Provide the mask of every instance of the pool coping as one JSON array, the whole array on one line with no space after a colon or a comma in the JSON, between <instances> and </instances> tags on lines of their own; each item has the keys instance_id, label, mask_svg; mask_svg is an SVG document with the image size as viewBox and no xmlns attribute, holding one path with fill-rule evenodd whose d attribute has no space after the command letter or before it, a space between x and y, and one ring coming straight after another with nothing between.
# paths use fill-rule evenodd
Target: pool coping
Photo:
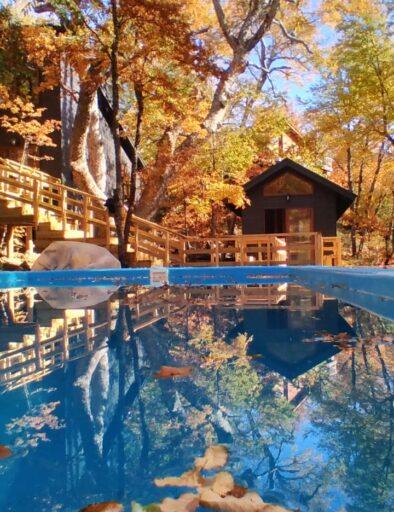
<instances>
[{"instance_id":1,"label":"pool coping","mask_svg":"<svg viewBox=\"0 0 394 512\"><path fill-rule=\"evenodd\" d=\"M241 267L230 266L226 267L174 267L166 268L162 267L140 268L39 271L35 272L29 271L16 272L12 271L0 271L0 289L35 287L84 287L99 286L103 287L140 285L141 286L180 285L191 286L242 285L265 284L273 279L280 280L289 280L305 286L322 287L330 287L334 289L351 290L358 293L370 294L389 299L394 299L394 269L380 269L368 267L331 267L309 266L249 266Z\"/></svg>"}]
</instances>

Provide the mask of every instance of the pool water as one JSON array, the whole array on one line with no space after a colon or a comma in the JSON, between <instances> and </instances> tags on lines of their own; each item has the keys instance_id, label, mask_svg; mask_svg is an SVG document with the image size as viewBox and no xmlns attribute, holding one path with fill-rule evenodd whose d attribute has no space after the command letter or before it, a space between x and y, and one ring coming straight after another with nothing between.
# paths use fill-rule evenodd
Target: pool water
<instances>
[{"instance_id":1,"label":"pool water","mask_svg":"<svg viewBox=\"0 0 394 512\"><path fill-rule=\"evenodd\" d=\"M191 489L155 485L154 479L180 475L193 468L195 458L203 455L208 446L222 445L228 448L228 461L221 470L231 473L238 485L259 493L263 500L294 511L393 511L393 480L394 386L392 378L394 367L393 322L386 318L297 285L281 282L256 286L126 288L114 293L114 289L92 288L6 290L0 298L0 512L76 512L91 503L113 500L123 504L128 512L132 501L143 505L177 497ZM12 451L10 456L3 455L6 448Z\"/></svg>"}]
</instances>

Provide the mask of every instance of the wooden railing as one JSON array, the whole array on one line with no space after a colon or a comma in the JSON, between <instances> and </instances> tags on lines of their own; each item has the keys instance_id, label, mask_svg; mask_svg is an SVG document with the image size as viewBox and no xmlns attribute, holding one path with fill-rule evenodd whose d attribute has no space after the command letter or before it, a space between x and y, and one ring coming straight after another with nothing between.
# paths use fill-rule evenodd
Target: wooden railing
<instances>
[{"instance_id":1,"label":"wooden railing","mask_svg":"<svg viewBox=\"0 0 394 512\"><path fill-rule=\"evenodd\" d=\"M164 265L211 266L238 265L289 265L316 264L337 265L341 263L340 240L336 237L322 238L320 233L289 233L225 236L203 238L199 237L187 237L167 228L141 218L137 216L133 216L128 250L134 253L134 261L153 261ZM117 242L114 223L102 201L93 195L64 185L58 180L36 170L17 165L7 160L0 159L0 197L14 202L18 205L30 205L35 227L54 218L63 233L69 232L68 238L73 238L73 231L77 238L110 248L116 248ZM45 238L45 229L35 237L48 242ZM52 231L50 226L46 232Z\"/></svg>"},{"instance_id":2,"label":"wooden railing","mask_svg":"<svg viewBox=\"0 0 394 512\"><path fill-rule=\"evenodd\" d=\"M341 241L340 237L322 237L322 259L321 264L327 266L342 266L342 252Z\"/></svg>"},{"instance_id":3,"label":"wooden railing","mask_svg":"<svg viewBox=\"0 0 394 512\"><path fill-rule=\"evenodd\" d=\"M48 220L51 216L61 222L63 230L69 229L82 230L85 238L93 237L97 234L95 228L100 228L105 232L109 230L108 213L102 202L95 196L64 185L58 180L35 170L32 174L20 170L14 165L10 165L8 161L0 160L0 196L21 205L26 204L31 206L36 228L40 221ZM43 218L43 214L47 214L47 219Z\"/></svg>"}]
</instances>

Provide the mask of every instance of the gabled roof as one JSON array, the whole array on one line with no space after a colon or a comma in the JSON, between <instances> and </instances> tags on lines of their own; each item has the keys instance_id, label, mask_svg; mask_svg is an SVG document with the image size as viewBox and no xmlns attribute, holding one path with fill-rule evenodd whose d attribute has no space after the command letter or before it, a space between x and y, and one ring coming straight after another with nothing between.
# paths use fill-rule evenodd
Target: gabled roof
<instances>
[{"instance_id":1,"label":"gabled roof","mask_svg":"<svg viewBox=\"0 0 394 512\"><path fill-rule=\"evenodd\" d=\"M244 185L244 188L247 193L256 187L283 171L290 170L299 175L310 180L323 187L326 188L337 195L338 216L342 215L345 211L353 202L357 195L314 172L288 158L285 158L267 169L267 170L252 179Z\"/></svg>"}]
</instances>

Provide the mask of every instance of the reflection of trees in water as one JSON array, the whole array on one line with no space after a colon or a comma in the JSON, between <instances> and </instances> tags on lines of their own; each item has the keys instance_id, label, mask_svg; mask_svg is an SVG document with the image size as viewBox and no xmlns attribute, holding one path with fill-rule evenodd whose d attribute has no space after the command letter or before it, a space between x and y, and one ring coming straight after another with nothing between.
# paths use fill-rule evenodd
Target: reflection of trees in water
<instances>
[{"instance_id":1,"label":"reflection of trees in water","mask_svg":"<svg viewBox=\"0 0 394 512\"><path fill-rule=\"evenodd\" d=\"M389 347L365 344L360 348L338 358L341 366L338 374L333 378L326 378L313 393L313 399L316 405L312 417L314 427L321 435L320 445L329 454L330 462L328 469L333 482L344 490L349 498L348 511L390 510L390 493L393 489L392 452L394 417L393 400L393 387L389 377L389 371L386 360L390 358Z\"/></svg>"},{"instance_id":2,"label":"reflection of trees in water","mask_svg":"<svg viewBox=\"0 0 394 512\"><path fill-rule=\"evenodd\" d=\"M312 511L328 510L333 486L343 489L355 506L349 510L373 510L374 499L383 511L388 498L393 422L393 396L387 350L383 347L363 345L353 351L341 353L336 360L336 374L324 366L315 368L292 383L310 392L314 407L297 409L286 399L282 377L264 367L264 359L249 359L236 352L229 358L226 343L232 343L228 335L242 320L242 311L230 308L202 308L190 305L135 333L131 314L126 302L121 300L116 325L108 339L97 339L94 354L67 367L62 392L64 396L64 474L52 482L35 486L37 501L32 504L31 512L51 510L52 504L73 501L70 511L81 506L80 497L89 495L90 502L109 498L127 502L132 498L144 503L161 500L162 494L152 483L154 478L182 472L190 467L195 455L202 452L207 444L229 443L232 454L231 471L238 480L259 491L266 500ZM309 429L318 435L321 446L329 459L329 464L310 447L296 446L299 439L299 419L307 418L307 411L311 411L312 425ZM188 379L156 380L151 377L163 364L177 366L192 365L195 369ZM371 332L371 316L358 315L361 332ZM218 350L223 347L223 362L218 364ZM67 483L61 491L55 483L62 479ZM50 489L52 503L43 505ZM215 364L208 364L213 352ZM41 457L49 455L42 450Z\"/></svg>"}]
</instances>

